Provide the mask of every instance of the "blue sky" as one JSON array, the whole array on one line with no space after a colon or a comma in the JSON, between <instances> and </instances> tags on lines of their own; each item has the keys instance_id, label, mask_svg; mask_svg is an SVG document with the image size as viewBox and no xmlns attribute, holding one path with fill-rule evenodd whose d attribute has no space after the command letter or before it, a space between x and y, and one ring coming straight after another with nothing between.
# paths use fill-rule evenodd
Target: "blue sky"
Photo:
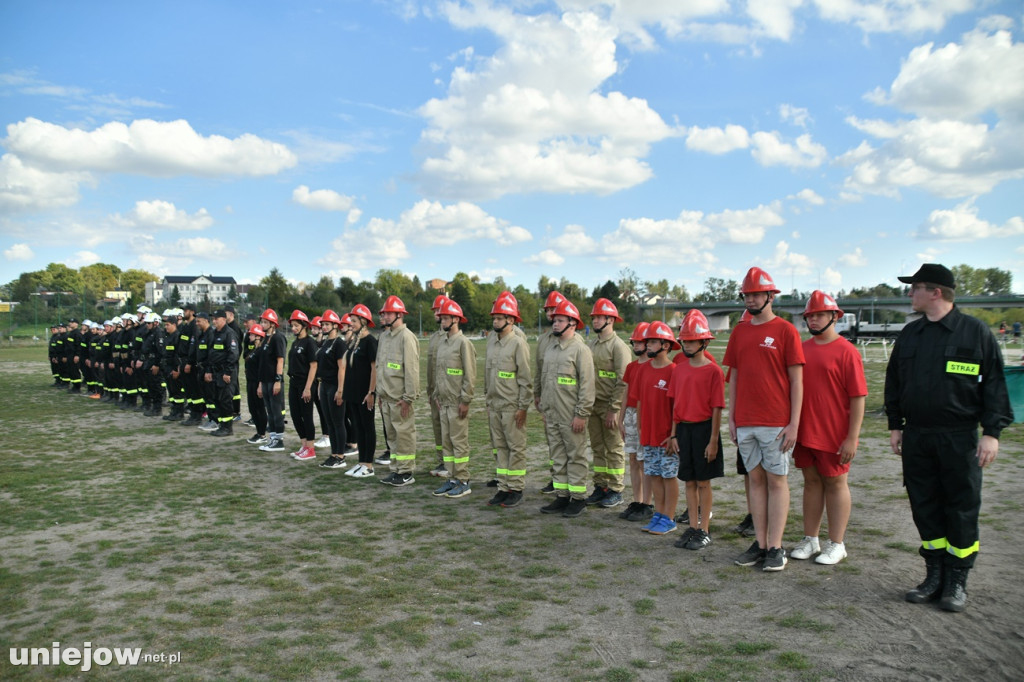
<instances>
[{"instance_id":1,"label":"blue sky","mask_svg":"<svg viewBox=\"0 0 1024 682\"><path fill-rule=\"evenodd\" d=\"M379 267L395 268L426 281L461 271L534 289L541 274L593 288L630 267L643 280L667 279L697 294L708 277L740 278L751 264L767 268L782 288L841 290L889 282L929 261L1009 269L1017 292L1024 292L1024 12L1019 0L983 2L964 0L647 0L531 2L414 1L90 3L37 1L0 3L0 283L57 261L76 267L100 261L167 274L216 274L254 283L276 266L293 282L316 282L323 274L372 280Z\"/></svg>"}]
</instances>

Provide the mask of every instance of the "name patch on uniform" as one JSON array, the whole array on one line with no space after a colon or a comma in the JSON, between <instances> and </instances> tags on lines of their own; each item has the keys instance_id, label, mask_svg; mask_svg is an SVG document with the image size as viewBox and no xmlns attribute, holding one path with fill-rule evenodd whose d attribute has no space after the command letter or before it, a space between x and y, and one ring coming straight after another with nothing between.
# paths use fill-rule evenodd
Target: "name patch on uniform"
<instances>
[{"instance_id":1,"label":"name patch on uniform","mask_svg":"<svg viewBox=\"0 0 1024 682\"><path fill-rule=\"evenodd\" d=\"M388 362L387 364L387 368L389 369L396 370L400 370L402 366L398 363Z\"/></svg>"},{"instance_id":2,"label":"name patch on uniform","mask_svg":"<svg viewBox=\"0 0 1024 682\"><path fill-rule=\"evenodd\" d=\"M498 377L502 379L513 379L517 376L515 372L512 372L498 371Z\"/></svg>"},{"instance_id":3,"label":"name patch on uniform","mask_svg":"<svg viewBox=\"0 0 1024 682\"><path fill-rule=\"evenodd\" d=\"M224 349L224 345L222 344L214 344L213 348L216 350L222 350Z\"/></svg>"},{"instance_id":4,"label":"name patch on uniform","mask_svg":"<svg viewBox=\"0 0 1024 682\"><path fill-rule=\"evenodd\" d=\"M577 385L577 380L572 377L558 377L558 385Z\"/></svg>"},{"instance_id":5,"label":"name patch on uniform","mask_svg":"<svg viewBox=\"0 0 1024 682\"><path fill-rule=\"evenodd\" d=\"M617 378L617 372L600 370L599 369L598 374L600 378L610 378L612 379Z\"/></svg>"},{"instance_id":6,"label":"name patch on uniform","mask_svg":"<svg viewBox=\"0 0 1024 682\"><path fill-rule=\"evenodd\" d=\"M447 370L447 374L450 375L459 376L463 375L463 369L449 368Z\"/></svg>"},{"instance_id":7,"label":"name patch on uniform","mask_svg":"<svg viewBox=\"0 0 1024 682\"><path fill-rule=\"evenodd\" d=\"M968 363L952 361L948 361L946 367L946 372L950 373L975 376L978 376L980 371L980 365L972 363Z\"/></svg>"}]
</instances>

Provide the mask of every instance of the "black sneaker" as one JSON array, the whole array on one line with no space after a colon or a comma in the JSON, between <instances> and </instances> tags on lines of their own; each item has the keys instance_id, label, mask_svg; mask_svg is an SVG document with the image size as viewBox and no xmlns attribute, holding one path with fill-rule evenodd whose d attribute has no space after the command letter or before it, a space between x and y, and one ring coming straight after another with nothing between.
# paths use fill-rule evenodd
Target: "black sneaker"
<instances>
[{"instance_id":1,"label":"black sneaker","mask_svg":"<svg viewBox=\"0 0 1024 682\"><path fill-rule=\"evenodd\" d=\"M689 517L688 508L683 513L677 516L674 520L677 524L684 525L689 525L690 522Z\"/></svg>"},{"instance_id":2,"label":"black sneaker","mask_svg":"<svg viewBox=\"0 0 1024 682\"><path fill-rule=\"evenodd\" d=\"M581 499L572 499L563 511L562 514L563 517L578 517L585 512L587 505L586 501Z\"/></svg>"},{"instance_id":3,"label":"black sneaker","mask_svg":"<svg viewBox=\"0 0 1024 682\"><path fill-rule=\"evenodd\" d=\"M486 487L498 487L499 483L497 479L492 479L488 481L487 480Z\"/></svg>"},{"instance_id":4,"label":"black sneaker","mask_svg":"<svg viewBox=\"0 0 1024 682\"><path fill-rule=\"evenodd\" d=\"M249 418L244 424L251 427L255 427L255 423L253 419L254 418Z\"/></svg>"},{"instance_id":5,"label":"black sneaker","mask_svg":"<svg viewBox=\"0 0 1024 682\"><path fill-rule=\"evenodd\" d=\"M689 550L698 550L710 545L712 541L710 535L706 532L696 528L695 531L687 543L685 543L685 548Z\"/></svg>"},{"instance_id":6,"label":"black sneaker","mask_svg":"<svg viewBox=\"0 0 1024 682\"><path fill-rule=\"evenodd\" d=\"M786 553L782 547L768 549L764 559L763 571L773 572L782 571L787 563Z\"/></svg>"},{"instance_id":7,"label":"black sneaker","mask_svg":"<svg viewBox=\"0 0 1024 682\"><path fill-rule=\"evenodd\" d=\"M375 458L374 463L381 466L389 466L391 460L390 456L390 452L386 452L379 457Z\"/></svg>"},{"instance_id":8,"label":"black sneaker","mask_svg":"<svg viewBox=\"0 0 1024 682\"><path fill-rule=\"evenodd\" d=\"M415 479L412 473L396 474L395 475L395 479L392 485L397 487L409 485L415 483Z\"/></svg>"},{"instance_id":9,"label":"black sneaker","mask_svg":"<svg viewBox=\"0 0 1024 682\"><path fill-rule=\"evenodd\" d=\"M765 549L760 548L756 539L749 548L743 553L735 558L734 563L739 566L752 566L765 559L767 553Z\"/></svg>"},{"instance_id":10,"label":"black sneaker","mask_svg":"<svg viewBox=\"0 0 1024 682\"><path fill-rule=\"evenodd\" d=\"M497 506L501 505L507 498L510 492L506 491L500 491L490 499L487 503L488 506Z\"/></svg>"},{"instance_id":11,"label":"black sneaker","mask_svg":"<svg viewBox=\"0 0 1024 682\"><path fill-rule=\"evenodd\" d=\"M522 501L522 491L508 491L507 496L501 504L502 508L510 508L518 506Z\"/></svg>"},{"instance_id":12,"label":"black sneaker","mask_svg":"<svg viewBox=\"0 0 1024 682\"><path fill-rule=\"evenodd\" d=\"M570 502L569 497L556 497L554 501L540 509L541 512L547 514L560 514L567 508Z\"/></svg>"},{"instance_id":13,"label":"black sneaker","mask_svg":"<svg viewBox=\"0 0 1024 682\"><path fill-rule=\"evenodd\" d=\"M618 517L621 519L626 519L639 507L644 506L640 503L635 501L629 504L626 509L619 513Z\"/></svg>"},{"instance_id":14,"label":"black sneaker","mask_svg":"<svg viewBox=\"0 0 1024 682\"><path fill-rule=\"evenodd\" d=\"M605 508L612 508L623 503L623 499L621 493L609 490L608 494L598 502L598 506Z\"/></svg>"},{"instance_id":15,"label":"black sneaker","mask_svg":"<svg viewBox=\"0 0 1024 682\"><path fill-rule=\"evenodd\" d=\"M211 432L211 436L222 437L233 436L233 430L230 422L225 422L220 425L215 431Z\"/></svg>"},{"instance_id":16,"label":"black sneaker","mask_svg":"<svg viewBox=\"0 0 1024 682\"><path fill-rule=\"evenodd\" d=\"M338 468L344 466L344 460L343 460L332 454L319 464L319 467L324 468Z\"/></svg>"},{"instance_id":17,"label":"black sneaker","mask_svg":"<svg viewBox=\"0 0 1024 682\"><path fill-rule=\"evenodd\" d=\"M598 503L606 497L610 492L609 488L596 486L595 487L591 495L584 500L585 504L589 505Z\"/></svg>"},{"instance_id":18,"label":"black sneaker","mask_svg":"<svg viewBox=\"0 0 1024 682\"><path fill-rule=\"evenodd\" d=\"M638 509L635 510L625 519L631 522L636 522L649 521L653 516L653 505L641 504Z\"/></svg>"},{"instance_id":19,"label":"black sneaker","mask_svg":"<svg viewBox=\"0 0 1024 682\"><path fill-rule=\"evenodd\" d=\"M695 534L699 532L696 528L688 527L684 533L674 542L674 546L678 548L684 548L690 540Z\"/></svg>"},{"instance_id":20,"label":"black sneaker","mask_svg":"<svg viewBox=\"0 0 1024 682\"><path fill-rule=\"evenodd\" d=\"M556 492L553 483L553 481L549 481L547 485L539 491L542 494L552 494Z\"/></svg>"},{"instance_id":21,"label":"black sneaker","mask_svg":"<svg viewBox=\"0 0 1024 682\"><path fill-rule=\"evenodd\" d=\"M387 476L381 479L381 484L391 485L395 485L395 481L397 480L399 475L393 471Z\"/></svg>"},{"instance_id":22,"label":"black sneaker","mask_svg":"<svg viewBox=\"0 0 1024 682\"><path fill-rule=\"evenodd\" d=\"M731 529L733 533L746 537L752 537L755 533L754 525L752 520L752 516L748 513L744 519L741 522Z\"/></svg>"}]
</instances>

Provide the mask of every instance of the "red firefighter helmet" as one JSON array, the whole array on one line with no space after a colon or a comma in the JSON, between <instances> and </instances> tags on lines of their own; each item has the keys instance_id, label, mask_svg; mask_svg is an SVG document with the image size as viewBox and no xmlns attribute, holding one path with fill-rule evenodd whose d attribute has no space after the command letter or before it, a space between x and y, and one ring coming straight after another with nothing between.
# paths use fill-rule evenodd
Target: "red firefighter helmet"
<instances>
[{"instance_id":1,"label":"red firefighter helmet","mask_svg":"<svg viewBox=\"0 0 1024 682\"><path fill-rule=\"evenodd\" d=\"M298 322L304 325L308 326L310 323L309 319L303 311L297 309L294 310L289 318L289 322Z\"/></svg>"},{"instance_id":2,"label":"red firefighter helmet","mask_svg":"<svg viewBox=\"0 0 1024 682\"><path fill-rule=\"evenodd\" d=\"M438 311L438 314L457 317L462 325L468 322L464 316L461 306L453 300L447 299Z\"/></svg>"},{"instance_id":3,"label":"red firefighter helmet","mask_svg":"<svg viewBox=\"0 0 1024 682\"><path fill-rule=\"evenodd\" d=\"M322 316L316 316L309 321L310 327L314 327L319 328L321 327Z\"/></svg>"},{"instance_id":4,"label":"red firefighter helmet","mask_svg":"<svg viewBox=\"0 0 1024 682\"><path fill-rule=\"evenodd\" d=\"M644 334L644 339L649 340L653 339L667 341L671 343L671 350L678 350L682 347L675 338L670 327L665 322L659 321L653 321L649 326Z\"/></svg>"},{"instance_id":5,"label":"red firefighter helmet","mask_svg":"<svg viewBox=\"0 0 1024 682\"><path fill-rule=\"evenodd\" d=\"M692 308L686 315L680 327L679 336L679 341L686 341L709 340L714 339L714 335L710 332L710 326L706 317L703 312Z\"/></svg>"},{"instance_id":6,"label":"red firefighter helmet","mask_svg":"<svg viewBox=\"0 0 1024 682\"><path fill-rule=\"evenodd\" d=\"M743 294L764 292L777 294L782 292L776 286L770 275L762 269L756 266L750 268L745 276L741 286L741 293Z\"/></svg>"},{"instance_id":7,"label":"red firefighter helmet","mask_svg":"<svg viewBox=\"0 0 1024 682\"><path fill-rule=\"evenodd\" d=\"M514 317L518 323L522 321L519 312L517 300L510 293L507 297L503 294L494 302L490 315L506 315Z\"/></svg>"},{"instance_id":8,"label":"red firefighter helmet","mask_svg":"<svg viewBox=\"0 0 1024 682\"><path fill-rule=\"evenodd\" d=\"M644 336L651 323L645 322L640 322L633 331L630 337L630 341L643 341L645 337Z\"/></svg>"},{"instance_id":9,"label":"red firefighter helmet","mask_svg":"<svg viewBox=\"0 0 1024 682\"><path fill-rule=\"evenodd\" d=\"M322 318L322 321L332 323L337 325L342 323L342 320L335 311L329 309L324 311Z\"/></svg>"},{"instance_id":10,"label":"red firefighter helmet","mask_svg":"<svg viewBox=\"0 0 1024 682\"><path fill-rule=\"evenodd\" d=\"M339 325L351 325L352 321L351 320L351 313L346 313L340 318Z\"/></svg>"},{"instance_id":11,"label":"red firefighter helmet","mask_svg":"<svg viewBox=\"0 0 1024 682\"><path fill-rule=\"evenodd\" d=\"M566 300L564 296L559 291L551 291L548 295L543 307L546 309L551 308L557 308L560 303Z\"/></svg>"},{"instance_id":12,"label":"red firefighter helmet","mask_svg":"<svg viewBox=\"0 0 1024 682\"><path fill-rule=\"evenodd\" d=\"M441 308L445 301L449 300L445 294L438 294L435 298L431 308L434 312Z\"/></svg>"},{"instance_id":13,"label":"red firefighter helmet","mask_svg":"<svg viewBox=\"0 0 1024 682\"><path fill-rule=\"evenodd\" d=\"M379 312L381 313L388 312L406 314L407 312L405 305L399 297L395 295L390 295L386 300L383 306Z\"/></svg>"},{"instance_id":14,"label":"red firefighter helmet","mask_svg":"<svg viewBox=\"0 0 1024 682\"><path fill-rule=\"evenodd\" d=\"M265 337L266 333L260 325L254 325L249 329L248 333L253 334L260 337Z\"/></svg>"},{"instance_id":15,"label":"red firefighter helmet","mask_svg":"<svg viewBox=\"0 0 1024 682\"><path fill-rule=\"evenodd\" d=\"M372 319L372 315L368 307L361 303L355 305L349 315L359 317L367 322L369 327L372 328L375 326Z\"/></svg>"},{"instance_id":16,"label":"red firefighter helmet","mask_svg":"<svg viewBox=\"0 0 1024 682\"><path fill-rule=\"evenodd\" d=\"M602 315L614 318L619 323L624 322L618 314L616 306L609 300L605 298L599 298L594 304L590 316Z\"/></svg>"},{"instance_id":17,"label":"red firefighter helmet","mask_svg":"<svg viewBox=\"0 0 1024 682\"><path fill-rule=\"evenodd\" d=\"M563 298L560 303L557 304L554 311L554 315L561 315L569 317L577 321L577 326L582 323L581 317L579 312L575 305L567 299Z\"/></svg>"},{"instance_id":18,"label":"red firefighter helmet","mask_svg":"<svg viewBox=\"0 0 1024 682\"><path fill-rule=\"evenodd\" d=\"M814 290L810 296L803 312L803 316L807 316L814 313L831 311L837 313L837 317L841 317L844 313L838 306L834 298L830 295L818 290Z\"/></svg>"},{"instance_id":19,"label":"red firefighter helmet","mask_svg":"<svg viewBox=\"0 0 1024 682\"><path fill-rule=\"evenodd\" d=\"M261 315L261 319L266 320L276 326L279 326L279 319L277 314L272 308L267 308Z\"/></svg>"}]
</instances>

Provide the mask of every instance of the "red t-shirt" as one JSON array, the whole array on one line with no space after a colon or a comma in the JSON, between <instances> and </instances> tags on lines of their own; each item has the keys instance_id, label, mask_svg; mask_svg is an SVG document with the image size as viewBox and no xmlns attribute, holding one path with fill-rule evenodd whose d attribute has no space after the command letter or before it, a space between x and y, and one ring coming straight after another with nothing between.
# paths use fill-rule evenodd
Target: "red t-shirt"
<instances>
[{"instance_id":1,"label":"red t-shirt","mask_svg":"<svg viewBox=\"0 0 1024 682\"><path fill-rule=\"evenodd\" d=\"M671 363L664 367L655 368L650 361L640 366L637 376L637 393L640 415L639 425L640 431L640 444L646 446L663 446L664 442L672 433L672 407L668 391L675 365Z\"/></svg>"},{"instance_id":2,"label":"red t-shirt","mask_svg":"<svg viewBox=\"0 0 1024 682\"><path fill-rule=\"evenodd\" d=\"M813 338L802 343L806 361L803 372L804 380L804 397L798 439L798 443L807 447L828 452L838 452L839 448L849 431L850 398L868 395L862 360L854 345L843 338L824 344L816 343Z\"/></svg>"},{"instance_id":3,"label":"red t-shirt","mask_svg":"<svg viewBox=\"0 0 1024 682\"><path fill-rule=\"evenodd\" d=\"M737 426L759 426L784 427L790 422L790 390L788 367L805 363L799 334L791 323L777 317L770 322L758 325L752 323L735 326L728 343L723 363L731 368L731 381L735 383L736 404L730 406Z\"/></svg>"},{"instance_id":4,"label":"red t-shirt","mask_svg":"<svg viewBox=\"0 0 1024 682\"><path fill-rule=\"evenodd\" d=\"M636 407L637 403L637 390L636 377L640 367L646 364L647 361L640 363L637 359L628 364L623 376L623 380L627 385L627 395L625 407Z\"/></svg>"},{"instance_id":5,"label":"red t-shirt","mask_svg":"<svg viewBox=\"0 0 1024 682\"><path fill-rule=\"evenodd\" d=\"M669 396L673 404L673 422L701 422L711 419L714 408L725 408L724 387L724 374L717 364L707 364L700 367L693 367L688 362L684 364L677 364L673 373L669 389Z\"/></svg>"}]
</instances>

